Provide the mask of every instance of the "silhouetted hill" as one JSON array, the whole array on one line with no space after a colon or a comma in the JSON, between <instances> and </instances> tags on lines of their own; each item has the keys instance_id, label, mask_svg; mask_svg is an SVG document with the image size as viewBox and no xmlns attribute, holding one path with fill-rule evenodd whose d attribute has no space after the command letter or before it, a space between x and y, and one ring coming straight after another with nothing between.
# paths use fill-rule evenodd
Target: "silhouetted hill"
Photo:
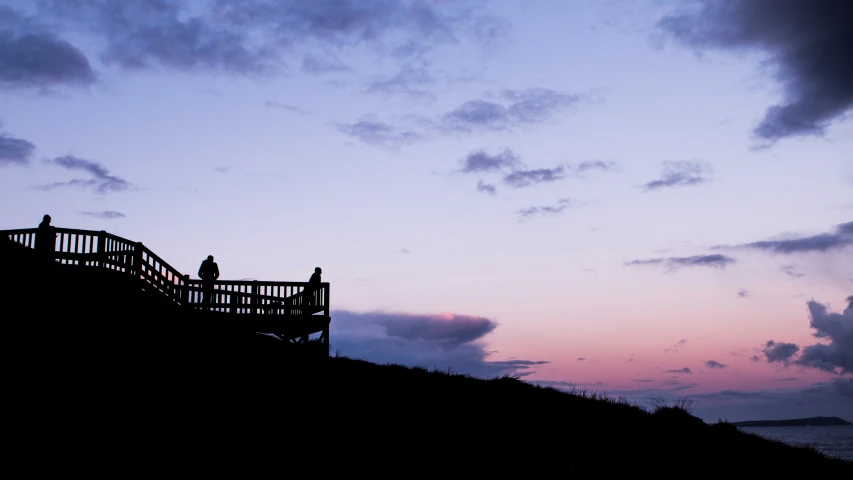
<instances>
[{"instance_id":1,"label":"silhouetted hill","mask_svg":"<svg viewBox=\"0 0 853 480\"><path fill-rule=\"evenodd\" d=\"M849 426L853 424L843 419L836 417L812 417L810 418L779 420L766 420L754 421L732 422L732 425L744 427L757 427L780 426Z\"/></svg>"},{"instance_id":2,"label":"silhouetted hill","mask_svg":"<svg viewBox=\"0 0 853 480\"><path fill-rule=\"evenodd\" d=\"M324 358L306 354L268 337L241 330L231 317L181 311L146 295L126 277L82 268L33 268L31 253L0 243L0 272L3 292L4 470L42 478L51 472L95 478L162 478L211 476L237 478L315 474L386 476L492 474L558 477L658 474L680 466L688 471L712 475L759 473L770 475L807 469L811 473L853 473L852 464L827 459L815 451L795 448L739 432L732 424L709 425L677 408L662 408L652 414L632 406L577 396L507 378L486 381L422 369L380 365L344 358ZM333 318L331 342L336 342Z\"/></svg>"}]
</instances>

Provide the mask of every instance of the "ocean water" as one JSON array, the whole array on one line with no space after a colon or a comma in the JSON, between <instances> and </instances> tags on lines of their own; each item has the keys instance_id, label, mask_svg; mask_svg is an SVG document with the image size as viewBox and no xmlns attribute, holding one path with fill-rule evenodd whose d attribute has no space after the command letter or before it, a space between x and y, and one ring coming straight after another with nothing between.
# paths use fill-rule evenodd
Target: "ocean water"
<instances>
[{"instance_id":1,"label":"ocean water","mask_svg":"<svg viewBox=\"0 0 853 480\"><path fill-rule=\"evenodd\" d=\"M812 446L827 456L853 461L853 426L810 426L808 427L738 427L742 431L796 446L808 445Z\"/></svg>"}]
</instances>

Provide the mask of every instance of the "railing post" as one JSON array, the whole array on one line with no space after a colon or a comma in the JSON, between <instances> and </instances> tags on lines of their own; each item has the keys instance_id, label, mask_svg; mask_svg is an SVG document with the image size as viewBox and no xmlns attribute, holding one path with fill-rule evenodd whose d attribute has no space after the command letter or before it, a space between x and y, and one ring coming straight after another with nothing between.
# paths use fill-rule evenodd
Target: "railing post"
<instances>
[{"instance_id":1,"label":"railing post","mask_svg":"<svg viewBox=\"0 0 853 480\"><path fill-rule=\"evenodd\" d=\"M189 275L181 275L180 277L182 283L180 287L179 300L182 306L188 306L189 302L189 291L188 289Z\"/></svg>"},{"instance_id":2,"label":"railing post","mask_svg":"<svg viewBox=\"0 0 853 480\"><path fill-rule=\"evenodd\" d=\"M321 336L327 351L327 357L330 353L330 320L330 302L329 300L330 284L326 283L323 288L324 292L324 314L328 321L325 325Z\"/></svg>"},{"instance_id":3,"label":"railing post","mask_svg":"<svg viewBox=\"0 0 853 480\"><path fill-rule=\"evenodd\" d=\"M133 259L135 274L136 277L139 278L143 276L142 267L142 260L143 246L142 242L136 242L135 247L134 245Z\"/></svg>"},{"instance_id":4,"label":"railing post","mask_svg":"<svg viewBox=\"0 0 853 480\"><path fill-rule=\"evenodd\" d=\"M106 258L106 248L105 244L106 240L106 233L103 229L98 233L97 240L96 259L98 268L105 268Z\"/></svg>"},{"instance_id":5,"label":"railing post","mask_svg":"<svg viewBox=\"0 0 853 480\"><path fill-rule=\"evenodd\" d=\"M327 318L330 314L330 306L329 297L330 285L327 283L324 287L324 314Z\"/></svg>"},{"instance_id":6,"label":"railing post","mask_svg":"<svg viewBox=\"0 0 853 480\"><path fill-rule=\"evenodd\" d=\"M252 289L251 294L251 307L249 310L252 314L256 314L260 313L259 298L259 285L257 280L253 280L251 288Z\"/></svg>"}]
</instances>

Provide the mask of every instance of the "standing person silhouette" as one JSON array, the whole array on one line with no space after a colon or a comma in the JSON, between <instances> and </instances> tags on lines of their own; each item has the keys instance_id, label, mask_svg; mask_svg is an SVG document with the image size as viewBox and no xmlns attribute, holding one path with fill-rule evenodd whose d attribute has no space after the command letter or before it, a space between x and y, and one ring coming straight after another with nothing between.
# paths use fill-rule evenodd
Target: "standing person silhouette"
<instances>
[{"instance_id":1,"label":"standing person silhouette","mask_svg":"<svg viewBox=\"0 0 853 480\"><path fill-rule=\"evenodd\" d=\"M214 257L210 254L201 264L198 273L199 278L202 279L202 291L203 295L202 299L202 303L206 305L212 303L214 292L215 281L219 278L220 273L217 265L214 261Z\"/></svg>"},{"instance_id":2,"label":"standing person silhouette","mask_svg":"<svg viewBox=\"0 0 853 480\"><path fill-rule=\"evenodd\" d=\"M320 287L322 271L320 267L316 267L314 272L311 276L305 289L306 291L304 295L308 295L305 298L307 305L314 305L318 304L317 293Z\"/></svg>"},{"instance_id":3,"label":"standing person silhouette","mask_svg":"<svg viewBox=\"0 0 853 480\"><path fill-rule=\"evenodd\" d=\"M51 217L46 214L38 227L34 244L35 250L37 251L45 257L45 259L54 260L56 238L55 227L50 225L51 221Z\"/></svg>"}]
</instances>

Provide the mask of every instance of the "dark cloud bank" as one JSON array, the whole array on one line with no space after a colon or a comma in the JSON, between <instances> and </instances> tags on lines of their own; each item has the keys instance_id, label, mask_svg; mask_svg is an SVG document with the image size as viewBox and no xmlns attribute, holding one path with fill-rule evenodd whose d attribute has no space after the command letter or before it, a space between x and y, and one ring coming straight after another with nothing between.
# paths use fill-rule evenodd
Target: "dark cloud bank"
<instances>
[{"instance_id":1,"label":"dark cloud bank","mask_svg":"<svg viewBox=\"0 0 853 480\"><path fill-rule=\"evenodd\" d=\"M34 88L45 90L60 85L86 85L95 82L95 74L87 58L80 50L47 29L34 19L5 6L0 6L0 87L8 89L13 88Z\"/></svg>"},{"instance_id":2,"label":"dark cloud bank","mask_svg":"<svg viewBox=\"0 0 853 480\"><path fill-rule=\"evenodd\" d=\"M786 366L794 365L798 366L818 369L824 371L841 375L853 375L853 296L847 298L848 306L842 313L831 313L827 306L812 300L807 303L810 316L810 327L815 330L814 337L824 342L802 347L793 343L779 342L771 340L764 345L762 350L767 362L780 364Z\"/></svg>"},{"instance_id":3,"label":"dark cloud bank","mask_svg":"<svg viewBox=\"0 0 853 480\"><path fill-rule=\"evenodd\" d=\"M190 8L186 1L170 0L42 0L38 2L40 16L98 37L105 45L98 55L103 63L130 70L160 68L181 71L211 71L238 74L262 74L285 70L292 57L302 55L301 71L320 74L348 69L335 54L335 50L357 45L365 46L380 54L405 59L424 55L436 46L455 43L464 38L484 47L492 45L499 36L508 34L507 22L470 7L471 2L456 2L438 7L435 2L420 0L378 0L367 2L331 0L244 0L237 2L214 0L198 4L201 8ZM67 43L54 38L52 48L58 55L65 48L66 64L77 66L76 78L90 78L91 71L85 57ZM380 89L398 88L402 81L395 76L388 80L375 82ZM300 47L317 47L306 54ZM399 76L413 76L404 70Z\"/></svg>"},{"instance_id":4,"label":"dark cloud bank","mask_svg":"<svg viewBox=\"0 0 853 480\"><path fill-rule=\"evenodd\" d=\"M332 351L340 350L343 355L379 363L397 363L407 365L416 365L444 370L450 368L458 372L484 378L490 378L506 374L524 376L532 374L536 366L550 363L546 361L517 360L489 361L490 353L482 342L483 337L498 327L496 322L487 318L452 314L436 315L378 312L359 313L345 310L331 312L337 326L331 342Z\"/></svg>"},{"instance_id":5,"label":"dark cloud bank","mask_svg":"<svg viewBox=\"0 0 853 480\"><path fill-rule=\"evenodd\" d=\"M700 51L714 49L733 51L754 50L763 52L783 93L781 103L767 107L763 118L753 130L753 136L767 146L785 138L803 136L823 136L830 124L845 117L853 107L853 63L849 60L853 47L853 30L850 25L853 14L853 3L848 0L823 0L813 1L791 0L702 0L687 2L682 10L660 20L658 27L666 34L682 44Z\"/></svg>"},{"instance_id":6,"label":"dark cloud bank","mask_svg":"<svg viewBox=\"0 0 853 480\"><path fill-rule=\"evenodd\" d=\"M366 2L343 0L242 0L238 2L213 0L193 4L178 0L38 0L34 5L37 13L32 16L6 6L0 6L0 86L47 89L62 85L88 85L97 81L97 76L85 53L63 36L69 33L89 35L100 48L94 53L104 66L133 71L153 69L186 72L210 72L240 75L260 75L285 73L300 65L303 72L318 74L349 70L336 53L353 46L361 46L379 55L407 62L422 57L439 46L455 44L465 40L484 48L492 48L510 31L508 22L488 13L474 1L439 3L425 0L377 0ZM411 85L428 84L433 80L425 70L407 67L405 62L400 73L373 81L368 88L376 91L413 93ZM522 105L516 115L525 116L524 98L518 98Z\"/></svg>"}]
</instances>

